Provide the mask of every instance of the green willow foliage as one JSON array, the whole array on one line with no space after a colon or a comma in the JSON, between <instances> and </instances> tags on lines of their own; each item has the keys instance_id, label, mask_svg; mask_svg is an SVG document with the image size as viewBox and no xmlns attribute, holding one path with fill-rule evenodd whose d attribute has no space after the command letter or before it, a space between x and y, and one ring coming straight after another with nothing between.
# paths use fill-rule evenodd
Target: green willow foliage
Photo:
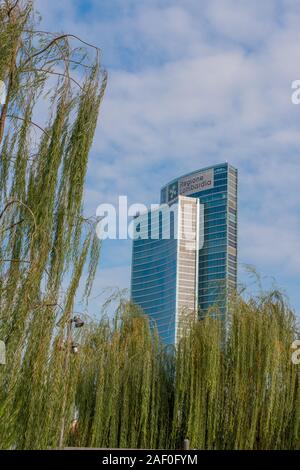
<instances>
[{"instance_id":1,"label":"green willow foliage","mask_svg":"<svg viewBox=\"0 0 300 470\"><path fill-rule=\"evenodd\" d=\"M64 372L63 389L52 395L45 391L45 401L32 403L43 405L39 408L34 407L29 411L32 421L26 432L35 432L35 423L44 422L34 447L55 447L61 428L62 416L67 424L64 445L82 447L147 448L180 449L184 438L189 437L193 449L300 449L300 370L291 360L291 345L297 334L294 316L277 292L258 300L246 302L240 299L231 308L230 320L224 333L224 323L210 316L190 326L190 332L181 341L176 350L162 345L155 330L151 331L147 318L139 313L132 304L121 304L114 320L102 319L99 324L87 323L80 339L80 353L73 357L67 368L61 362L61 350L56 338L48 370L47 384L55 384ZM78 426L75 432L70 427L76 408L78 415ZM17 429L15 440L21 431ZM20 448L28 448L26 442ZM66 413L66 403L70 404Z\"/></svg>"},{"instance_id":2,"label":"green willow foliage","mask_svg":"<svg viewBox=\"0 0 300 470\"><path fill-rule=\"evenodd\" d=\"M291 360L292 351L291 345L298 333L294 316L277 291L255 300L245 301L238 299L231 307L230 320L224 333L224 323L210 316L190 326L190 332L181 341L176 350L164 347L160 344L155 331L151 334L146 317L136 314L132 305L123 305L113 325L104 319L99 325L91 326L84 339L76 398L79 415L77 433L70 435L69 446L141 448L181 448L183 439L189 437L193 449L298 449L300 442L300 369Z\"/></svg>"},{"instance_id":3,"label":"green willow foliage","mask_svg":"<svg viewBox=\"0 0 300 470\"><path fill-rule=\"evenodd\" d=\"M177 356L175 394L175 415L174 437L186 435L190 437L192 447L202 449L292 449L299 448L300 440L300 398L299 369L291 361L291 346L297 333L294 315L285 304L278 292L260 297L259 301L253 299L248 302L239 299L232 305L230 319L224 339L223 325L210 317L198 323L192 328L192 333L180 344Z\"/></svg>"},{"instance_id":4,"label":"green willow foliage","mask_svg":"<svg viewBox=\"0 0 300 470\"><path fill-rule=\"evenodd\" d=\"M72 340L70 328L74 302L83 270L87 264L89 275L85 290L88 296L92 284L100 249L93 221L84 219L82 212L83 191L89 153L106 84L106 74L100 69L99 51L91 47L81 48L72 46L81 42L79 38L37 31L32 2L27 0L6 0L0 2L0 78L7 86L6 102L0 109L0 339L6 343L7 365L0 367L0 448L40 448L63 445L66 439L65 422L70 420L72 416L78 366L72 354ZM86 50L93 50L93 57L88 55Z\"/></svg>"},{"instance_id":5,"label":"green willow foliage","mask_svg":"<svg viewBox=\"0 0 300 470\"><path fill-rule=\"evenodd\" d=\"M144 316L134 313L134 306L126 305L120 307L115 319L112 323L104 320L88 332L84 342L76 399L79 416L79 432L73 444L91 447L168 448L171 444L172 409L174 368L173 359L159 340L157 334L150 331L149 324Z\"/></svg>"}]
</instances>

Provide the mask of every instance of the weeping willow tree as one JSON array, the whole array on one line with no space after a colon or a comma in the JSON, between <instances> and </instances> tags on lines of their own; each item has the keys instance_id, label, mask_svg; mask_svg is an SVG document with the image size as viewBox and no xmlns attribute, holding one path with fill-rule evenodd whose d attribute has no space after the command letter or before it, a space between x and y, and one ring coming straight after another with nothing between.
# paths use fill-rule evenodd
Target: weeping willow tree
<instances>
[{"instance_id":1,"label":"weeping willow tree","mask_svg":"<svg viewBox=\"0 0 300 470\"><path fill-rule=\"evenodd\" d=\"M253 298L246 302L239 297L231 307L230 321L227 325L225 339L223 334L224 324L210 316L192 326L190 335L186 336L179 345L176 360L176 372L173 435L174 442L179 442L185 436L190 437L192 448L203 449L295 449L300 447L300 369L291 362L291 346L298 332L295 317L280 294L275 291L266 295L262 294L258 299Z\"/></svg>"},{"instance_id":2,"label":"weeping willow tree","mask_svg":"<svg viewBox=\"0 0 300 470\"><path fill-rule=\"evenodd\" d=\"M85 265L89 273L85 287L85 296L89 295L99 254L99 242L95 235L93 220L84 218L82 210L83 191L89 153L106 84L106 76L100 67L99 50L70 35L58 35L38 30L32 2L27 0L6 0L0 2L0 80L5 83L7 91L4 104L0 108L0 339L6 344L6 366L0 366L0 448L42 448L64 445L67 433L66 426L73 412L76 382L80 369L75 357L71 326L75 298Z\"/></svg>"},{"instance_id":3,"label":"weeping willow tree","mask_svg":"<svg viewBox=\"0 0 300 470\"><path fill-rule=\"evenodd\" d=\"M77 445L90 447L139 448L167 448L171 446L172 409L174 362L167 349L159 340L157 333L151 331L146 317L137 312L134 306L125 303L120 305L113 323L103 319L98 326L92 328L85 339L85 353L79 378L76 399L79 415L78 434L75 441Z\"/></svg>"},{"instance_id":4,"label":"weeping willow tree","mask_svg":"<svg viewBox=\"0 0 300 470\"><path fill-rule=\"evenodd\" d=\"M112 448L180 449L184 439L189 437L192 449L224 450L229 449L299 449L300 443L300 370L292 361L292 344L298 333L295 317L282 297L277 291L247 301L237 298L230 309L230 321L225 325L214 313L195 323L191 324L176 348L167 347L160 342L156 330L150 330L148 319L131 304L122 302L113 321L103 319L99 324L89 324L83 336L75 398L77 410L76 431L69 433L68 446Z\"/></svg>"}]
</instances>

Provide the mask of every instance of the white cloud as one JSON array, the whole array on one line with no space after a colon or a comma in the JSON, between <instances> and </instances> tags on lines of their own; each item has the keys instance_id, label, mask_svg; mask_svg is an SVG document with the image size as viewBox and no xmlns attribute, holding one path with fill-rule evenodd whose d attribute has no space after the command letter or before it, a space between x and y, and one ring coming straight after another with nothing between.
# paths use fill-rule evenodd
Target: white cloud
<instances>
[{"instance_id":1,"label":"white cloud","mask_svg":"<svg viewBox=\"0 0 300 470\"><path fill-rule=\"evenodd\" d=\"M281 267L280 275L293 276L299 276L300 254L299 248L300 244L300 233L298 234L296 230L291 230L293 224L286 226L283 221L275 219L273 223L259 223L254 220L241 224L240 236L248 241L241 246L241 257L245 263L253 264L259 266L263 260L268 270L272 269L276 265ZM278 272L275 277L280 273Z\"/></svg>"},{"instance_id":2,"label":"white cloud","mask_svg":"<svg viewBox=\"0 0 300 470\"><path fill-rule=\"evenodd\" d=\"M276 1L272 0L265 0L262 2L259 0L253 0L250 2L247 0L210 0L209 2L205 2L207 6L206 12L207 16L213 27L219 34L224 36L227 40L229 39L247 44L251 44L257 46L257 41L266 40L273 31L276 21Z\"/></svg>"}]
</instances>

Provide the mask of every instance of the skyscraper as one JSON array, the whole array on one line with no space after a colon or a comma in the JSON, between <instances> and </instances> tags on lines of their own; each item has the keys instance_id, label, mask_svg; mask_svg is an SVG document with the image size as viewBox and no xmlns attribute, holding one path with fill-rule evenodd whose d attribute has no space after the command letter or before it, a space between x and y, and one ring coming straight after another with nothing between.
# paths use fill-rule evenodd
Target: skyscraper
<instances>
[{"instance_id":1,"label":"skyscraper","mask_svg":"<svg viewBox=\"0 0 300 470\"><path fill-rule=\"evenodd\" d=\"M228 308L228 300L231 292L235 291L237 284L237 170L227 163L192 172L172 181L161 189L161 203L167 207L177 206L177 212L182 213L182 204L190 199L190 204L194 205L195 209L194 224L188 224L192 237L201 242L196 244L196 250L182 250L182 244L187 241L177 234L184 231L185 222L178 216L173 236L168 240L162 237L162 219L157 217L157 229L160 236L154 240L150 233L148 239L135 239L133 245L131 295L133 301L142 307L145 312L156 324L163 340L167 343L176 343L182 334L185 324L183 311L194 311L199 318L208 311L225 319ZM148 225L151 218L151 211L142 216Z\"/></svg>"}]
</instances>

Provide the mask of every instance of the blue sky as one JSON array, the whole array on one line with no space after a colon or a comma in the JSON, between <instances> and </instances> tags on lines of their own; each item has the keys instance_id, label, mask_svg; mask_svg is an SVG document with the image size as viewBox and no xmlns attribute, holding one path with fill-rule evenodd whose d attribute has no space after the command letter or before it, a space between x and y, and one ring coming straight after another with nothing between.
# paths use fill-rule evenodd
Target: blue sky
<instances>
[{"instance_id":1,"label":"blue sky","mask_svg":"<svg viewBox=\"0 0 300 470\"><path fill-rule=\"evenodd\" d=\"M202 167L226 161L239 168L239 258L242 280L247 279L241 270L244 264L254 265L268 286L276 282L288 295L293 308L300 312L300 107L291 103L291 82L300 78L300 2L296 0L65 0L37 0L37 7L43 17L42 25L49 30L74 33L102 48L102 64L109 72L109 82L90 160L85 199L87 214L94 214L98 205L104 202L115 202L118 195L128 195L130 202L158 203L160 187L177 176ZM93 308L100 310L101 298L97 296L103 288L111 286L128 287L130 278L131 242L105 242L94 290Z\"/></svg>"}]
</instances>

